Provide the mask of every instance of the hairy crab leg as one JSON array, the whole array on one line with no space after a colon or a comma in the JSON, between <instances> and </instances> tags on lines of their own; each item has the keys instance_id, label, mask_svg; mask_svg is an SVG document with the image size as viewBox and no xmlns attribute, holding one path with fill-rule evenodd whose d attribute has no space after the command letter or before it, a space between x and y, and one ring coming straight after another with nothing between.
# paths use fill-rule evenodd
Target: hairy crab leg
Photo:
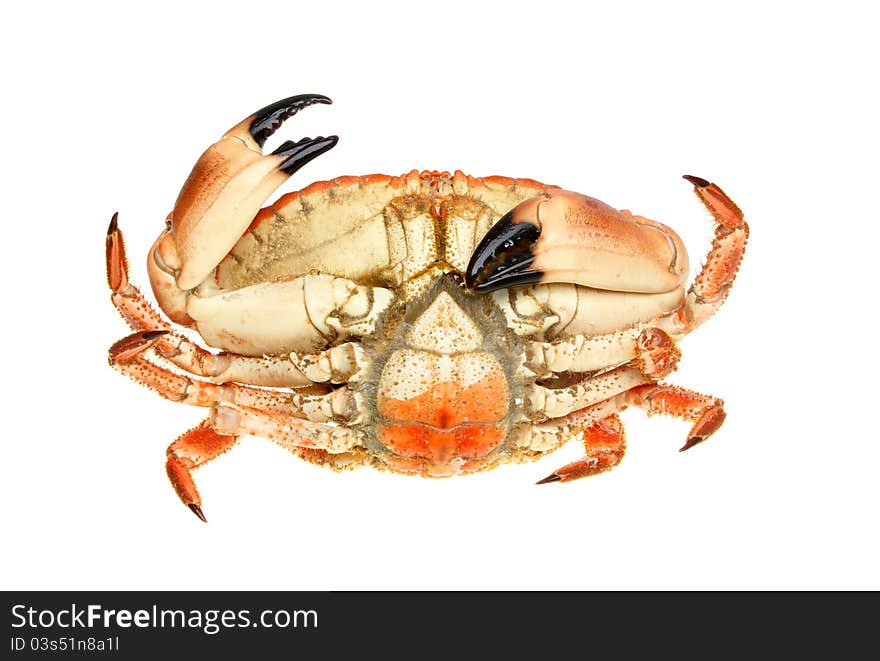
<instances>
[{"instance_id":1,"label":"hairy crab leg","mask_svg":"<svg viewBox=\"0 0 880 661\"><path fill-rule=\"evenodd\" d=\"M196 427L184 433L170 445L167 451L166 471L178 497L202 522L206 520L201 508L201 499L190 471L221 454L233 446L242 433L258 433L268 424L266 420L275 421L275 426L283 425L284 434L269 425L273 440L290 449L299 446L324 450L336 450L349 441L352 448L363 440L357 433L343 426L331 427L320 422L349 423L359 415L359 405L354 394L345 387L315 394L302 392L287 394L234 384L220 385L195 380L159 367L145 358L143 354L168 333L160 330L136 333L115 343L109 351L110 364L140 383L154 389L162 396L173 401L212 408L211 416ZM293 433L298 434L299 443L294 443Z\"/></svg>"},{"instance_id":2,"label":"hairy crab leg","mask_svg":"<svg viewBox=\"0 0 880 661\"><path fill-rule=\"evenodd\" d=\"M696 194L716 220L715 236L711 248L704 265L688 292L687 299L689 330L693 330L711 317L724 302L731 288L744 254L749 233L749 229L742 212L732 200L716 185L698 177L687 175L684 178L694 185Z\"/></svg>"},{"instance_id":3,"label":"hairy crab leg","mask_svg":"<svg viewBox=\"0 0 880 661\"><path fill-rule=\"evenodd\" d=\"M166 471L172 486L180 499L197 517L206 522L202 507L202 501L191 471L218 457L233 447L241 434L220 433L214 428L215 420L225 429L236 424L234 416L238 416L243 409L230 410L217 408L208 419L178 437L167 449ZM307 428L302 433L302 446L290 439L289 434L278 442L283 447L314 463L326 465L338 470L361 465L370 459L362 447L354 446L344 452L334 453L312 447L310 437L311 430ZM245 414L248 420L242 427L252 427L250 412Z\"/></svg>"},{"instance_id":4,"label":"hairy crab leg","mask_svg":"<svg viewBox=\"0 0 880 661\"><path fill-rule=\"evenodd\" d=\"M618 414L612 414L583 429L583 442L585 450L585 457L561 467L536 484L543 484L560 481L564 482L589 476L609 470L621 462L625 449L625 436L623 426Z\"/></svg>"},{"instance_id":5,"label":"hairy crab leg","mask_svg":"<svg viewBox=\"0 0 880 661\"><path fill-rule=\"evenodd\" d=\"M107 281L111 292L111 302L129 326L134 330L157 330L167 328L167 322L147 301L136 287L130 283L128 262L126 256L124 237L118 226L118 213L113 213L106 235L105 250Z\"/></svg>"},{"instance_id":6,"label":"hairy crab leg","mask_svg":"<svg viewBox=\"0 0 880 661\"><path fill-rule=\"evenodd\" d=\"M562 388L551 388L536 384L528 387L525 398L528 409L533 417L538 419L559 418L576 411L604 401L640 385L651 383L652 379L635 367L625 366L597 375L588 377L570 386Z\"/></svg>"},{"instance_id":7,"label":"hairy crab leg","mask_svg":"<svg viewBox=\"0 0 880 661\"><path fill-rule=\"evenodd\" d=\"M167 342L160 339L156 347L157 355L193 374L217 383L237 382L266 387L290 387L294 388L321 383L341 384L357 381L367 363L362 347L357 342L349 342L312 354L292 352L286 356L243 356L230 352L212 353L178 335L169 334Z\"/></svg>"},{"instance_id":8,"label":"hairy crab leg","mask_svg":"<svg viewBox=\"0 0 880 661\"><path fill-rule=\"evenodd\" d=\"M249 434L270 439L286 449L306 448L326 451L332 454L337 454L347 452L364 444L365 438L362 432L343 426L329 426L278 413L259 410L224 402L213 407L210 419L213 430L223 434Z\"/></svg>"},{"instance_id":9,"label":"hairy crab leg","mask_svg":"<svg viewBox=\"0 0 880 661\"><path fill-rule=\"evenodd\" d=\"M583 432L587 457L562 467L538 483L567 481L610 469L621 460L624 449L623 428L619 421L603 424L630 406L641 408L649 415L660 414L668 415L693 422L687 441L680 451L684 451L705 440L719 429L725 418L722 400L674 386L662 384L645 384L615 395L606 400L543 423L522 423L515 433L516 445L520 448L537 452L547 452ZM592 460L591 444L607 455L597 463Z\"/></svg>"},{"instance_id":10,"label":"hairy crab leg","mask_svg":"<svg viewBox=\"0 0 880 661\"><path fill-rule=\"evenodd\" d=\"M676 369L681 353L668 333L660 328L650 327L641 329L637 327L601 336L587 337L580 335L551 342L526 342L525 347L525 366L534 372L539 379L561 372L589 372L631 362L645 375L658 381Z\"/></svg>"},{"instance_id":11,"label":"hairy crab leg","mask_svg":"<svg viewBox=\"0 0 880 661\"><path fill-rule=\"evenodd\" d=\"M705 440L719 429L726 417L723 400L674 386L662 384L652 384L635 388L625 394L627 403L643 409L648 415L659 414L668 415L693 422L685 444L679 451L684 451Z\"/></svg>"},{"instance_id":12,"label":"hairy crab leg","mask_svg":"<svg viewBox=\"0 0 880 661\"><path fill-rule=\"evenodd\" d=\"M608 417L627 408L626 393L621 393L599 403L576 411L567 415L542 422L521 422L511 434L516 447L523 450L539 453L548 452L567 442L576 436L583 430Z\"/></svg>"},{"instance_id":13,"label":"hairy crab leg","mask_svg":"<svg viewBox=\"0 0 880 661\"><path fill-rule=\"evenodd\" d=\"M184 433L167 447L166 472L175 491L182 502L202 521L207 522L201 507L202 501L194 480L191 471L222 454L234 446L238 439L238 435L221 435L212 429L208 419Z\"/></svg>"},{"instance_id":14,"label":"hairy crab leg","mask_svg":"<svg viewBox=\"0 0 880 661\"><path fill-rule=\"evenodd\" d=\"M169 332L156 338L154 348L159 355L178 367L198 376L207 378L216 383L236 381L258 386L279 387L293 387L310 385L316 382L342 383L354 379L364 366L366 359L359 344L347 343L313 354L300 354L293 352L287 356L246 356L225 352L214 354L177 333ZM123 318L134 331L166 330L168 323L150 304L136 287L130 283L122 233L118 225L118 216L114 214L108 230L106 245L107 272L112 302Z\"/></svg>"},{"instance_id":15,"label":"hairy crab leg","mask_svg":"<svg viewBox=\"0 0 880 661\"><path fill-rule=\"evenodd\" d=\"M117 342L110 348L109 355L110 364L143 385L149 387L166 399L195 406L210 407L220 402L227 402L317 421L351 422L359 416L360 406L356 397L346 386L329 391L286 393L232 383L220 385L203 381L170 371L151 362L144 355L164 335L166 331L145 331L133 334Z\"/></svg>"}]
</instances>

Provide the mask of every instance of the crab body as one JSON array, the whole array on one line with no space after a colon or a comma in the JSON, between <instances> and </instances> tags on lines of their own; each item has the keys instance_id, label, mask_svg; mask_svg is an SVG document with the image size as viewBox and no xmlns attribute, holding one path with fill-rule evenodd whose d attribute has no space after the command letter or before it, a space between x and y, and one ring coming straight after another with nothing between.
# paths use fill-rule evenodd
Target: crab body
<instances>
[{"instance_id":1,"label":"crab body","mask_svg":"<svg viewBox=\"0 0 880 661\"><path fill-rule=\"evenodd\" d=\"M620 461L625 443L617 411L631 405L692 420L688 448L720 427L724 414L720 400L659 382L676 367L679 340L713 313L725 299L743 253L748 230L737 207L714 184L688 176L717 222L715 242L703 270L687 290L688 254L675 232L661 223L614 209L597 200L531 180L431 171L341 178L316 183L260 209L270 192L304 164L336 144L335 137L286 142L271 154L262 156L262 144L283 120L309 104L330 102L325 96L301 95L270 105L240 123L203 154L183 188L165 229L148 254L150 280L161 308L175 322L195 329L217 354L175 334L128 281L123 241L114 216L107 239L108 275L113 301L135 332L112 346L110 363L168 398L211 409L208 418L168 448L168 474L180 498L203 519L191 470L227 450L241 434L264 435L312 462L339 469L365 465L438 478L534 459L579 436L584 444L585 458L557 470L541 482L570 480L605 471Z\"/></svg>"}]
</instances>

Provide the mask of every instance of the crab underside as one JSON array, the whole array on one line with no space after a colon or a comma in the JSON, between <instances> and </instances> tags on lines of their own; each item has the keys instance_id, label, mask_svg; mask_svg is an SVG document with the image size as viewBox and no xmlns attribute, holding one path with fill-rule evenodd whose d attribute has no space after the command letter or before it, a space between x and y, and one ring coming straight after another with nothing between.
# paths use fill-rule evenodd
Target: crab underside
<instances>
[{"instance_id":1,"label":"crab underside","mask_svg":"<svg viewBox=\"0 0 880 661\"><path fill-rule=\"evenodd\" d=\"M717 431L725 416L721 400L660 382L676 368L679 340L710 317L724 302L743 256L749 230L739 209L714 183L686 176L716 221L715 238L703 268L689 287L687 251L674 231L659 222L614 209L597 200L531 180L431 171L340 178L313 184L260 209L271 193L300 167L336 144L335 136L286 142L265 156L261 146L284 120L310 104L331 102L321 95L298 95L267 106L234 127L202 155L182 189L166 227L150 251L147 266L158 304L173 322L196 330L217 352L209 351L176 332L129 281L123 239L114 214L107 237L107 269L112 301L134 332L110 347L110 364L171 400L209 408L208 417L174 441L167 450L167 472L180 499L204 520L192 470L229 449L242 434L264 436L310 461L340 470L361 465L435 477L463 474L539 457L578 437L586 454L538 482L567 481L609 470L624 456L624 433L618 412L630 405L692 422L684 451Z\"/></svg>"}]
</instances>

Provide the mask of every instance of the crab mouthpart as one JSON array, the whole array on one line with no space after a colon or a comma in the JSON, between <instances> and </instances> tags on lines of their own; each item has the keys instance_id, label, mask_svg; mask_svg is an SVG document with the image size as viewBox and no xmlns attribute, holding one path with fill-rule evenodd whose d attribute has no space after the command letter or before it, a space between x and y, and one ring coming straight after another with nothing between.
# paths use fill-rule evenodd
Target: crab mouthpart
<instances>
[{"instance_id":1,"label":"crab mouthpart","mask_svg":"<svg viewBox=\"0 0 880 661\"><path fill-rule=\"evenodd\" d=\"M476 248L467 267L465 278L467 286L477 292L484 293L511 286L538 283L542 276L542 271L531 268L535 260L533 249L541 233L540 227L530 222L514 222L512 212L508 212L486 234Z\"/></svg>"}]
</instances>

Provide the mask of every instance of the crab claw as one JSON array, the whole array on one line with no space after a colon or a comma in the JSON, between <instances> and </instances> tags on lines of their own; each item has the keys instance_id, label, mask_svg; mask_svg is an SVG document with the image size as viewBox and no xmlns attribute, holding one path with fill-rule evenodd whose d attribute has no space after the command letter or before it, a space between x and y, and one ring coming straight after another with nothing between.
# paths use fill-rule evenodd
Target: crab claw
<instances>
[{"instance_id":1,"label":"crab claw","mask_svg":"<svg viewBox=\"0 0 880 661\"><path fill-rule=\"evenodd\" d=\"M563 190L555 190L541 196L524 201L506 214L488 231L473 253L465 274L466 284L477 292L487 292L506 287L535 283L566 282L603 290L645 293L662 293L680 287L688 271L687 255L683 245L673 231L659 223L617 210L593 198Z\"/></svg>"},{"instance_id":2,"label":"crab claw","mask_svg":"<svg viewBox=\"0 0 880 661\"><path fill-rule=\"evenodd\" d=\"M287 119L303 108L316 103L329 104L332 100L322 95L307 94L289 97L265 107L239 123L202 154L181 190L170 218L175 255L167 259L169 267L177 272L176 283L181 290L192 289L204 280L240 238L270 194L290 176L309 161L332 148L338 141L337 136L305 138L297 142L287 141L270 154L264 156L261 149L266 140Z\"/></svg>"}]
</instances>

